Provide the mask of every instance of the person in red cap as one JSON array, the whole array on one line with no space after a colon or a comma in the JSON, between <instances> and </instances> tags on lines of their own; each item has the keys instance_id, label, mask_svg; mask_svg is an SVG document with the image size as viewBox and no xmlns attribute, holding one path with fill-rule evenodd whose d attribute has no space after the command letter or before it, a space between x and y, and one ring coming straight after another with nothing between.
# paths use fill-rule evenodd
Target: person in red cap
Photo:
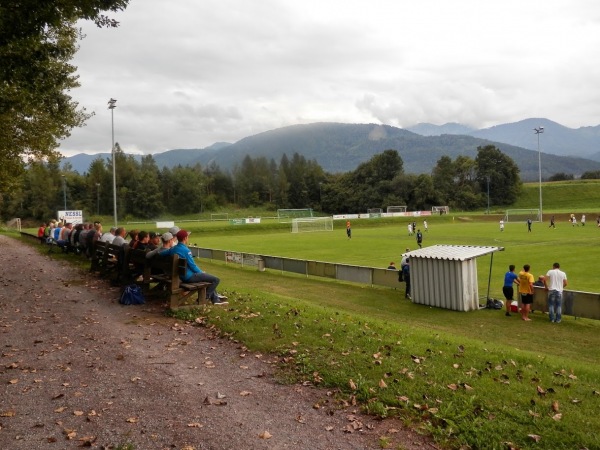
<instances>
[{"instance_id":1,"label":"person in red cap","mask_svg":"<svg viewBox=\"0 0 600 450\"><path fill-rule=\"evenodd\" d=\"M170 248L161 250L157 253L161 256L167 256L176 254L181 258L186 259L187 265L185 276L180 277L185 283L206 282L211 283L207 288L207 298L214 304L219 305L228 304L227 297L217 294L216 289L220 282L220 278L202 271L196 264L192 254L187 246L189 234L186 230L179 230L176 234L177 244Z\"/></svg>"}]
</instances>

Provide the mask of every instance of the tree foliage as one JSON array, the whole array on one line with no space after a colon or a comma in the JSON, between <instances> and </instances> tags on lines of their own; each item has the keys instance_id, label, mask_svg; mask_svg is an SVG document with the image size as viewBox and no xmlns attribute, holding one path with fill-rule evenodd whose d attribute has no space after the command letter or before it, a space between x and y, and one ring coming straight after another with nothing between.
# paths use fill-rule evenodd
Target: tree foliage
<instances>
[{"instance_id":1,"label":"tree foliage","mask_svg":"<svg viewBox=\"0 0 600 450\"><path fill-rule=\"evenodd\" d=\"M70 62L77 51L77 43L81 36L80 30L75 26L78 19L91 19L99 26L116 27L119 23L101 13L105 11L115 12L125 8L130 0L3 0L0 4L0 92L0 153L4 161L0 168L0 191L14 184L15 177L23 171L26 162L56 158L55 150L58 146L59 141L69 136L72 129L81 126L89 116L70 96L70 91L80 86L75 68Z\"/></svg>"},{"instance_id":2,"label":"tree foliage","mask_svg":"<svg viewBox=\"0 0 600 450\"><path fill-rule=\"evenodd\" d=\"M224 172L214 163L205 168L199 165L159 169L152 155L146 155L139 160L124 153L117 142L115 150L118 220L130 220L134 218L157 219L165 214L183 215L198 214L235 207L276 209L281 208L311 208L329 213L361 213L370 208L385 208L389 206L406 205L410 211L428 210L435 205L446 205L463 210L475 209L486 205L486 196L481 181L490 177L491 204L502 205L509 194L519 189L520 181L514 163L492 147L480 149L476 160L461 155L453 161L448 157L441 157L430 175L404 174L402 160L396 150L387 150L358 166L356 170L341 174L328 174L315 162L295 152L290 159L284 154L279 162L261 157L246 156L240 166L231 173ZM87 173L80 175L67 167L60 172L57 161L32 163L19 183L20 188L13 190L0 213L7 216L30 217L42 221L64 207L65 194L68 209L83 209L85 217L92 218L97 213L106 216L113 215L112 162L99 157L92 162ZM496 182L499 187L496 192L491 189Z\"/></svg>"}]
</instances>

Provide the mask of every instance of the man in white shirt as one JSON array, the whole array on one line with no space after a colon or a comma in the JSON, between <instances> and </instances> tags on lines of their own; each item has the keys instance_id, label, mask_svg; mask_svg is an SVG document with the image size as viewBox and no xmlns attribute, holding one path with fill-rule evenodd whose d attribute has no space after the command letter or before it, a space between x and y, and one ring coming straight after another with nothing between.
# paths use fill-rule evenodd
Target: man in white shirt
<instances>
[{"instance_id":1,"label":"man in white shirt","mask_svg":"<svg viewBox=\"0 0 600 450\"><path fill-rule=\"evenodd\" d=\"M544 280L545 287L548 292L548 309L550 321L556 323L560 323L562 316L562 297L563 289L568 285L566 273L560 270L560 263L555 262L552 269L548 271Z\"/></svg>"},{"instance_id":2,"label":"man in white shirt","mask_svg":"<svg viewBox=\"0 0 600 450\"><path fill-rule=\"evenodd\" d=\"M109 232L104 233L99 239L101 242L112 243L115 237L116 227L111 227Z\"/></svg>"}]
</instances>

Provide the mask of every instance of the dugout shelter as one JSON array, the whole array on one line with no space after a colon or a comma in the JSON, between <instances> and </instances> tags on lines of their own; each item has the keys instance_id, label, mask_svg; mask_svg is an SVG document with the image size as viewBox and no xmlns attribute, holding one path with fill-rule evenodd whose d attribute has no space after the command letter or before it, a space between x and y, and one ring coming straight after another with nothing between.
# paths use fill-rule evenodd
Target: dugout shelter
<instances>
[{"instance_id":1,"label":"dugout shelter","mask_svg":"<svg viewBox=\"0 0 600 450\"><path fill-rule=\"evenodd\" d=\"M503 251L504 247L479 246L440 245L436 245L412 251L408 253L410 263L411 285L411 296L414 303L444 308L459 311L479 310L478 279L476 258L486 255L491 255L490 268L490 274L488 278L487 297L489 299L489 292L494 251Z\"/></svg>"}]
</instances>

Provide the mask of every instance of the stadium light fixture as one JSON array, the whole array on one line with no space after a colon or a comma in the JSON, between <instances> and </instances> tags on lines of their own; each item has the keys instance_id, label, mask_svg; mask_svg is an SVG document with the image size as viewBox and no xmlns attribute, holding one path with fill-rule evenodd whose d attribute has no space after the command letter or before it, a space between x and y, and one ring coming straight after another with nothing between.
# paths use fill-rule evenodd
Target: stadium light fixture
<instances>
[{"instance_id":1,"label":"stadium light fixture","mask_svg":"<svg viewBox=\"0 0 600 450\"><path fill-rule=\"evenodd\" d=\"M541 163L540 139L540 135L544 132L544 127L542 126L533 129L537 137L538 155L539 177L539 206L540 222L544 221L543 220L542 199L542 186Z\"/></svg>"},{"instance_id":2,"label":"stadium light fixture","mask_svg":"<svg viewBox=\"0 0 600 450\"><path fill-rule=\"evenodd\" d=\"M112 148L111 152L112 156L113 183L113 200L114 222L114 226L117 227L117 202L116 179L116 167L115 154L114 131L114 110L116 107L116 99L111 98L108 102L108 107L111 111L111 119L112 141Z\"/></svg>"}]
</instances>

